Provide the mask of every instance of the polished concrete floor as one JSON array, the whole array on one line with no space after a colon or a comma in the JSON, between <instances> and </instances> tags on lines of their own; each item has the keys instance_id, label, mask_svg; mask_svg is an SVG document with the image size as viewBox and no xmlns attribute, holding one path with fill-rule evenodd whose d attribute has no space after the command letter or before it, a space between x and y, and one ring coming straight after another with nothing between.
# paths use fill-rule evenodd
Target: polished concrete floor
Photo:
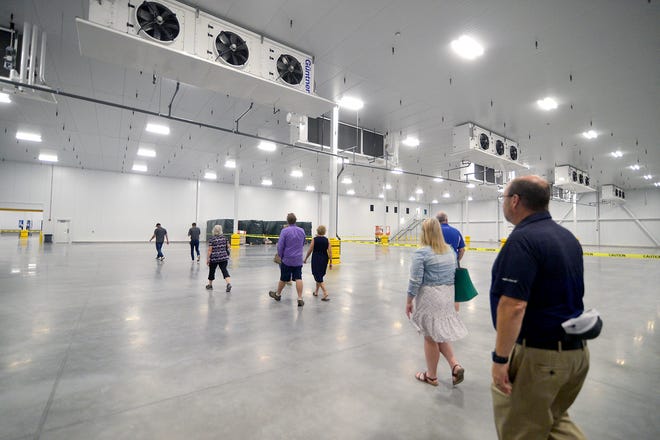
<instances>
[{"instance_id":1,"label":"polished concrete floor","mask_svg":"<svg viewBox=\"0 0 660 440\"><path fill-rule=\"evenodd\" d=\"M341 264L326 277L332 300L326 303L311 295L312 279L309 267L304 268L306 306L297 308L292 288L287 287L280 303L268 298L267 291L275 286L279 271L272 261L273 247L248 247L234 253L230 268L234 289L226 295L220 279L212 294L205 290L206 266L190 262L187 243L165 245L165 262L156 262L153 244L105 244L39 245L35 238L25 243L7 236L0 238L0 439L495 439L490 398L490 352L494 343L487 296L493 253L469 252L464 261L482 294L460 311L471 333L454 347L466 371L466 382L452 389L449 369L444 366L439 388L417 382L412 375L425 366L421 340L404 316L404 302L411 248L344 244ZM590 344L592 359L589 377L570 413L590 439L656 439L660 437L660 340L660 260L585 257L586 305L599 309L606 323L601 337Z\"/></svg>"}]
</instances>

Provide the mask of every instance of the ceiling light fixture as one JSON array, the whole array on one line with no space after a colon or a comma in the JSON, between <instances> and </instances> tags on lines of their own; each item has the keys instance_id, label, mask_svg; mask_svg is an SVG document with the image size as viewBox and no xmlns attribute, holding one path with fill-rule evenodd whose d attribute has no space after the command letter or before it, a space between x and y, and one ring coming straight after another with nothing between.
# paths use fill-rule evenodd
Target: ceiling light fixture
<instances>
[{"instance_id":1,"label":"ceiling light fixture","mask_svg":"<svg viewBox=\"0 0 660 440\"><path fill-rule=\"evenodd\" d=\"M344 177L341 182L341 183L346 184L352 184L353 182L351 178L349 177Z\"/></svg>"},{"instance_id":2,"label":"ceiling light fixture","mask_svg":"<svg viewBox=\"0 0 660 440\"><path fill-rule=\"evenodd\" d=\"M305 189L307 190L305 191L311 191L309 192L315 191L315 187L312 185L307 185Z\"/></svg>"},{"instance_id":3,"label":"ceiling light fixture","mask_svg":"<svg viewBox=\"0 0 660 440\"><path fill-rule=\"evenodd\" d=\"M420 142L418 138L409 136L406 137L406 138L402 140L402 144L409 147L415 147L419 146Z\"/></svg>"},{"instance_id":4,"label":"ceiling light fixture","mask_svg":"<svg viewBox=\"0 0 660 440\"><path fill-rule=\"evenodd\" d=\"M347 195L355 195L355 193L354 189L350 189L346 191Z\"/></svg>"},{"instance_id":5,"label":"ceiling light fixture","mask_svg":"<svg viewBox=\"0 0 660 440\"><path fill-rule=\"evenodd\" d=\"M473 197L472 196L468 196L467 200L470 201L474 200L473 199Z\"/></svg>"},{"instance_id":6,"label":"ceiling light fixture","mask_svg":"<svg viewBox=\"0 0 660 440\"><path fill-rule=\"evenodd\" d=\"M587 139L594 139L598 137L598 133L596 131L592 130L589 130L582 133L582 135Z\"/></svg>"},{"instance_id":7,"label":"ceiling light fixture","mask_svg":"<svg viewBox=\"0 0 660 440\"><path fill-rule=\"evenodd\" d=\"M215 180L217 179L217 175L215 172L211 171L206 171L203 178L211 180Z\"/></svg>"},{"instance_id":8,"label":"ceiling light fixture","mask_svg":"<svg viewBox=\"0 0 660 440\"><path fill-rule=\"evenodd\" d=\"M443 192L443 198L450 198L451 196L449 192L445 192L444 194Z\"/></svg>"},{"instance_id":9,"label":"ceiling light fixture","mask_svg":"<svg viewBox=\"0 0 660 440\"><path fill-rule=\"evenodd\" d=\"M645 175L642 177L646 180L651 180L653 176L649 174Z\"/></svg>"},{"instance_id":10,"label":"ceiling light fixture","mask_svg":"<svg viewBox=\"0 0 660 440\"><path fill-rule=\"evenodd\" d=\"M290 176L295 178L299 178L303 177L303 173L302 170L298 169L293 169L290 174Z\"/></svg>"},{"instance_id":11,"label":"ceiling light fixture","mask_svg":"<svg viewBox=\"0 0 660 440\"><path fill-rule=\"evenodd\" d=\"M399 168L395 168L390 171L394 174L400 175L403 174L403 171Z\"/></svg>"},{"instance_id":12,"label":"ceiling light fixture","mask_svg":"<svg viewBox=\"0 0 660 440\"><path fill-rule=\"evenodd\" d=\"M435 182L441 183L444 182L444 179L440 177L437 177L432 180Z\"/></svg>"},{"instance_id":13,"label":"ceiling light fixture","mask_svg":"<svg viewBox=\"0 0 660 440\"><path fill-rule=\"evenodd\" d=\"M619 150L617 150L611 153L611 155L615 158L619 158L623 156L623 153Z\"/></svg>"},{"instance_id":14,"label":"ceiling light fixture","mask_svg":"<svg viewBox=\"0 0 660 440\"><path fill-rule=\"evenodd\" d=\"M258 145L259 150L267 151L271 152L276 150L276 144L272 142L268 141L261 141Z\"/></svg>"},{"instance_id":15,"label":"ceiling light fixture","mask_svg":"<svg viewBox=\"0 0 660 440\"><path fill-rule=\"evenodd\" d=\"M433 199L431 203L433 204L437 204L438 202L438 200L437 199Z\"/></svg>"},{"instance_id":16,"label":"ceiling light fixture","mask_svg":"<svg viewBox=\"0 0 660 440\"><path fill-rule=\"evenodd\" d=\"M11 100L8 94L4 93L0 93L0 103L11 103Z\"/></svg>"},{"instance_id":17,"label":"ceiling light fixture","mask_svg":"<svg viewBox=\"0 0 660 440\"><path fill-rule=\"evenodd\" d=\"M559 106L558 105L557 101L550 97L546 97L540 100L537 100L537 104L542 110L547 111L553 110L557 108Z\"/></svg>"},{"instance_id":18,"label":"ceiling light fixture","mask_svg":"<svg viewBox=\"0 0 660 440\"><path fill-rule=\"evenodd\" d=\"M236 161L232 159L227 159L225 162L224 166L227 168L236 168Z\"/></svg>"},{"instance_id":19,"label":"ceiling light fixture","mask_svg":"<svg viewBox=\"0 0 660 440\"><path fill-rule=\"evenodd\" d=\"M358 98L350 96L343 96L337 103L340 107L348 110L357 111L363 108L364 102Z\"/></svg>"},{"instance_id":20,"label":"ceiling light fixture","mask_svg":"<svg viewBox=\"0 0 660 440\"><path fill-rule=\"evenodd\" d=\"M392 189L392 188L391 184L387 183L386 185L385 183L385 189L388 190Z\"/></svg>"},{"instance_id":21,"label":"ceiling light fixture","mask_svg":"<svg viewBox=\"0 0 660 440\"><path fill-rule=\"evenodd\" d=\"M170 133L170 129L168 126L156 124L154 123L148 123L146 127L146 131L151 133L165 135L169 135Z\"/></svg>"},{"instance_id":22,"label":"ceiling light fixture","mask_svg":"<svg viewBox=\"0 0 660 440\"><path fill-rule=\"evenodd\" d=\"M42 139L40 134L36 133L32 133L17 131L16 135L16 139L18 140L22 140L36 142L42 142Z\"/></svg>"},{"instance_id":23,"label":"ceiling light fixture","mask_svg":"<svg viewBox=\"0 0 660 440\"><path fill-rule=\"evenodd\" d=\"M451 47L454 51L456 53L463 58L470 60L473 60L484 54L484 50L483 46L474 39L468 35L464 35L459 38L451 42Z\"/></svg>"},{"instance_id":24,"label":"ceiling light fixture","mask_svg":"<svg viewBox=\"0 0 660 440\"><path fill-rule=\"evenodd\" d=\"M134 163L132 169L133 171L146 172L148 171L147 165L146 164L138 163Z\"/></svg>"},{"instance_id":25,"label":"ceiling light fixture","mask_svg":"<svg viewBox=\"0 0 660 440\"><path fill-rule=\"evenodd\" d=\"M656 187L660 187L660 182L654 182L654 186Z\"/></svg>"},{"instance_id":26,"label":"ceiling light fixture","mask_svg":"<svg viewBox=\"0 0 660 440\"><path fill-rule=\"evenodd\" d=\"M638 164L634 164L628 167L631 169L636 171L639 170L640 170L640 165Z\"/></svg>"},{"instance_id":27,"label":"ceiling light fixture","mask_svg":"<svg viewBox=\"0 0 660 440\"><path fill-rule=\"evenodd\" d=\"M58 157L56 154L48 153L40 153L38 157L39 161L50 162L58 162Z\"/></svg>"},{"instance_id":28,"label":"ceiling light fixture","mask_svg":"<svg viewBox=\"0 0 660 440\"><path fill-rule=\"evenodd\" d=\"M417 193L415 194L423 194L423 190L421 188L417 188L415 192Z\"/></svg>"},{"instance_id":29,"label":"ceiling light fixture","mask_svg":"<svg viewBox=\"0 0 660 440\"><path fill-rule=\"evenodd\" d=\"M409 201L415 201L416 200L414 196L410 196Z\"/></svg>"},{"instance_id":30,"label":"ceiling light fixture","mask_svg":"<svg viewBox=\"0 0 660 440\"><path fill-rule=\"evenodd\" d=\"M378 198L383 199L384 199L384 194L382 193L381 192L378 196Z\"/></svg>"},{"instance_id":31,"label":"ceiling light fixture","mask_svg":"<svg viewBox=\"0 0 660 440\"><path fill-rule=\"evenodd\" d=\"M146 157L152 157L150 158L156 157L156 151L151 149L143 148L139 148L137 152L138 157L139 156Z\"/></svg>"},{"instance_id":32,"label":"ceiling light fixture","mask_svg":"<svg viewBox=\"0 0 660 440\"><path fill-rule=\"evenodd\" d=\"M468 183L466 186L467 188L472 189L476 187L476 185L472 183Z\"/></svg>"},{"instance_id":33,"label":"ceiling light fixture","mask_svg":"<svg viewBox=\"0 0 660 440\"><path fill-rule=\"evenodd\" d=\"M262 179L261 184L265 186L272 186L273 183L272 180L263 178L265 179Z\"/></svg>"}]
</instances>

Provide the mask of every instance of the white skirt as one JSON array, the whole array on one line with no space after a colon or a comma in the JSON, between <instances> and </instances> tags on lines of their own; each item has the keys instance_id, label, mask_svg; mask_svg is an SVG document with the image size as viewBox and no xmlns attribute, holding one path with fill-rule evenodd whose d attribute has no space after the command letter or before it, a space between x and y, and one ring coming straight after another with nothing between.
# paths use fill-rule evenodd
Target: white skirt
<instances>
[{"instance_id":1,"label":"white skirt","mask_svg":"<svg viewBox=\"0 0 660 440\"><path fill-rule=\"evenodd\" d=\"M434 342L446 342L455 341L464 338L468 333L467 329L454 307L454 285L426 286L423 285L414 299L413 312L411 318L411 322L421 335L430 337Z\"/></svg>"}]
</instances>

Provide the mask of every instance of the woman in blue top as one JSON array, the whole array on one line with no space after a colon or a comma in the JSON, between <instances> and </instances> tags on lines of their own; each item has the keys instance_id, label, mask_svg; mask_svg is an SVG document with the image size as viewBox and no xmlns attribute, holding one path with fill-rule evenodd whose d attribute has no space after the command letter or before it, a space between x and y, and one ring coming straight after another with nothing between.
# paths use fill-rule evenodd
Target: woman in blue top
<instances>
[{"instance_id":1,"label":"woman in blue top","mask_svg":"<svg viewBox=\"0 0 660 440\"><path fill-rule=\"evenodd\" d=\"M416 328L424 337L424 345L427 367L426 372L418 372L415 377L419 380L434 386L438 386L437 368L441 352L449 364L452 374L452 382L455 386L464 380L464 368L456 361L450 341L455 341L467 336L467 330L454 307L454 276L457 265L455 252L444 240L438 221L434 219L427 219L422 224L421 243L423 247L414 252L410 272L410 279L407 294L406 314Z\"/></svg>"}]
</instances>

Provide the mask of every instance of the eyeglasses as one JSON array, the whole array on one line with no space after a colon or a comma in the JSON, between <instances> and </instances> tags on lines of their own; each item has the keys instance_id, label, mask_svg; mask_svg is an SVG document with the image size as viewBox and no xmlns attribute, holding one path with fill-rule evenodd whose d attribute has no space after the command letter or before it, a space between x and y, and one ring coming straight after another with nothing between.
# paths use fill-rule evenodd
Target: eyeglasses
<instances>
[{"instance_id":1,"label":"eyeglasses","mask_svg":"<svg viewBox=\"0 0 660 440\"><path fill-rule=\"evenodd\" d=\"M498 196L498 200L501 201L505 198L512 197L516 195L521 196L518 194L513 194L509 195L500 195Z\"/></svg>"}]
</instances>

